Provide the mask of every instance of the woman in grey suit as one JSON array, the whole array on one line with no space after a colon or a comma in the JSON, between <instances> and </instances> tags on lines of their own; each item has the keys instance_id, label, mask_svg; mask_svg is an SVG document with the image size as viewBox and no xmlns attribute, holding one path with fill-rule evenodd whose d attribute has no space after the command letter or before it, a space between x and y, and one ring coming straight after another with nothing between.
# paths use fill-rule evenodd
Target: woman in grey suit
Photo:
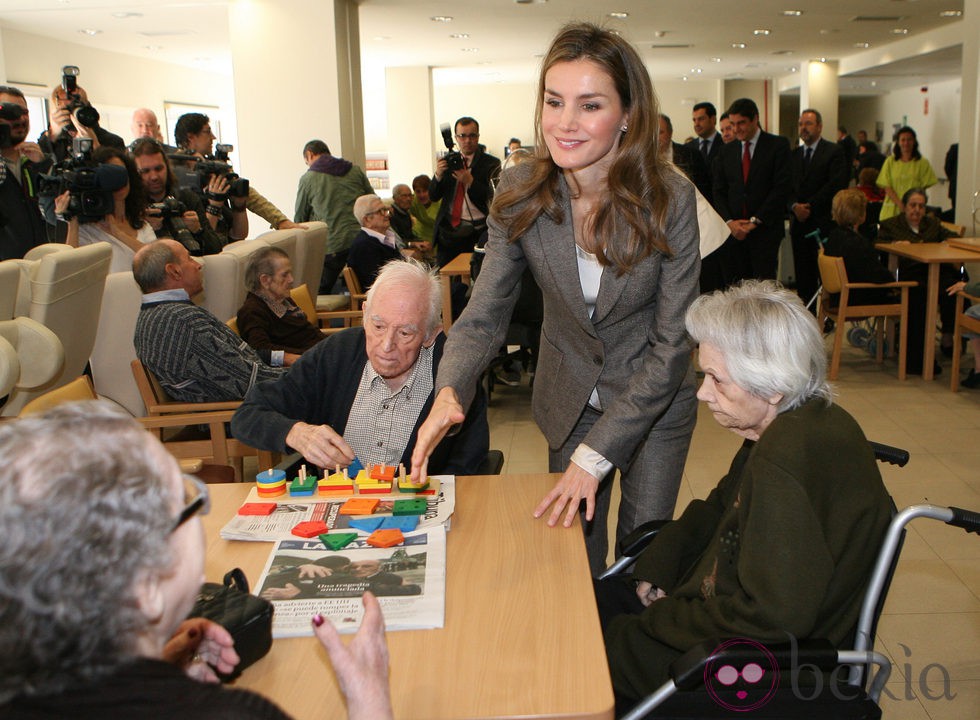
<instances>
[{"instance_id":1,"label":"woman in grey suit","mask_svg":"<svg viewBox=\"0 0 980 720\"><path fill-rule=\"evenodd\" d=\"M413 476L424 476L429 451L462 417L473 397L477 375L494 357L503 341L524 269L529 266L544 296L544 317L533 399L534 417L548 441L550 470L565 473L533 513L569 527L583 500L587 547L593 573L603 568L607 552L607 523L613 467L620 470L622 495L617 533L620 537L645 520L671 517L695 420L696 400L683 314L696 296L700 269L694 187L657 157L658 118L657 104L650 78L636 50L619 36L590 24L569 24L558 33L544 61L536 113L537 158L503 174L490 216L486 257L468 307L450 333L437 379L437 400L419 432L413 459Z\"/></svg>"}]
</instances>

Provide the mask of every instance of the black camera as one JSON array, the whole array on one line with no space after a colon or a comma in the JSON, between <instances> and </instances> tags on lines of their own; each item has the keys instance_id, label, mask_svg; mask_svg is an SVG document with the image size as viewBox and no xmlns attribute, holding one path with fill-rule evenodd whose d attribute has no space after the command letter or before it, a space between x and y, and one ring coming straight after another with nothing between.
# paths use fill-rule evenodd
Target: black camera
<instances>
[{"instance_id":1,"label":"black camera","mask_svg":"<svg viewBox=\"0 0 980 720\"><path fill-rule=\"evenodd\" d=\"M29 112L19 104L9 102L7 103L0 103L0 120L5 120L5 123L0 123L0 149L11 148L14 144L11 134L11 127L9 123L15 123Z\"/></svg>"},{"instance_id":2,"label":"black camera","mask_svg":"<svg viewBox=\"0 0 980 720\"><path fill-rule=\"evenodd\" d=\"M96 109L83 100L77 88L77 77L81 70L76 66L63 66L62 88L69 102L67 109L70 114L75 114L79 122L86 127L95 128L99 126L100 115Z\"/></svg>"},{"instance_id":3,"label":"black camera","mask_svg":"<svg viewBox=\"0 0 980 720\"><path fill-rule=\"evenodd\" d=\"M176 198L172 197L165 197L161 202L147 204L147 211L153 211L161 216L164 220L176 217L182 217L186 210L186 206Z\"/></svg>"},{"instance_id":4,"label":"black camera","mask_svg":"<svg viewBox=\"0 0 980 720\"><path fill-rule=\"evenodd\" d=\"M447 150L444 158L451 173L465 168L463 156L457 151L453 151L454 144L452 128L450 124L444 122L440 127L442 137Z\"/></svg>"},{"instance_id":5,"label":"black camera","mask_svg":"<svg viewBox=\"0 0 980 720\"><path fill-rule=\"evenodd\" d=\"M70 157L53 168L51 173L40 175L39 195L57 197L66 191L70 192L69 205L63 216L67 219L77 217L80 223L96 222L113 212L115 206L113 194L129 182L128 172L125 167L111 164L96 164L91 160L92 139L75 137L72 143L72 153Z\"/></svg>"},{"instance_id":6,"label":"black camera","mask_svg":"<svg viewBox=\"0 0 980 720\"><path fill-rule=\"evenodd\" d=\"M148 204L147 209L147 214L156 214L163 218L164 225L171 237L181 243L191 255L198 256L203 255L203 248L187 227L183 217L187 209L184 203L169 195L160 202Z\"/></svg>"}]
</instances>

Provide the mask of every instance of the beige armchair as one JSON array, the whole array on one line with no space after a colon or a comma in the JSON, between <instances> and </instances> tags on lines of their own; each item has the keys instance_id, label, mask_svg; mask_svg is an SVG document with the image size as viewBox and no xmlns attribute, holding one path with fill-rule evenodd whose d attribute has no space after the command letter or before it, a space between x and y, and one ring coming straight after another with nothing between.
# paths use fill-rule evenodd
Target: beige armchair
<instances>
[{"instance_id":1,"label":"beige armchair","mask_svg":"<svg viewBox=\"0 0 980 720\"><path fill-rule=\"evenodd\" d=\"M136 357L133 339L141 302L141 292L133 277L132 271L109 274L106 279L96 339L90 361L93 380L99 396L111 400L124 408L136 418L147 414L129 365Z\"/></svg>"},{"instance_id":2,"label":"beige armchair","mask_svg":"<svg viewBox=\"0 0 980 720\"><path fill-rule=\"evenodd\" d=\"M61 342L55 333L37 321L24 317L0 321L0 398L7 396L7 403L3 406L1 415L10 417L18 414L10 408L21 408L30 398L42 393L38 389L48 387L61 375L65 357Z\"/></svg>"},{"instance_id":3,"label":"beige armchair","mask_svg":"<svg viewBox=\"0 0 980 720\"><path fill-rule=\"evenodd\" d=\"M17 315L24 315L43 324L57 335L64 347L64 366L61 374L45 384L11 397L3 411L3 415L16 415L24 404L37 395L60 386L82 374L88 362L95 342L104 286L111 260L111 247L106 243L97 243L86 247L60 250L46 254L37 261L20 260L22 271L21 282L28 281L29 299L25 313L22 308L24 293L19 289Z\"/></svg>"},{"instance_id":4,"label":"beige armchair","mask_svg":"<svg viewBox=\"0 0 980 720\"><path fill-rule=\"evenodd\" d=\"M235 316L244 301L246 293L244 282L245 270L251 254L262 248L267 247L268 243L260 239L234 242L226 246L221 253L200 258L203 262L204 292L202 297L193 300L219 318L229 318Z\"/></svg>"}]
</instances>

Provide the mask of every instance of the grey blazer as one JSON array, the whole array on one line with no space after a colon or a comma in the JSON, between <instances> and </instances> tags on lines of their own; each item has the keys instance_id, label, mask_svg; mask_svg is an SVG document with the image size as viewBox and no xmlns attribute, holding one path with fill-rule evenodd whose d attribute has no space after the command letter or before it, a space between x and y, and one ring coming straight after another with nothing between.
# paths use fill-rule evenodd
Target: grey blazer
<instances>
[{"instance_id":1,"label":"grey blazer","mask_svg":"<svg viewBox=\"0 0 980 720\"><path fill-rule=\"evenodd\" d=\"M673 257L655 253L619 278L609 266L603 269L594 317L589 318L579 282L568 187L562 178L557 196L563 207L563 222L557 223L543 214L517 242L507 243L505 228L491 218L485 259L466 310L451 328L437 379L437 388L453 386L466 408L472 400L477 377L496 355L505 337L525 266L531 269L544 297L544 320L532 401L534 418L553 449L562 446L573 429L596 386L604 413L583 441L618 467L625 468L655 422L665 413L683 383L694 383L689 363L691 347L684 325L684 313L697 295L700 267L698 226L693 185L679 174L668 172L667 177L673 196L668 213L666 234ZM525 164L503 174L500 189L519 182L531 168Z\"/></svg>"}]
</instances>

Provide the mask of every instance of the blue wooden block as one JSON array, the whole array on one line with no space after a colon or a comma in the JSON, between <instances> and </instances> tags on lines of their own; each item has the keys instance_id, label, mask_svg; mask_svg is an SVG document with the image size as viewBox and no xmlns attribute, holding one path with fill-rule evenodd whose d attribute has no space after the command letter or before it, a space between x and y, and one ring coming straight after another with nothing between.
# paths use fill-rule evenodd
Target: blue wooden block
<instances>
[{"instance_id":1,"label":"blue wooden block","mask_svg":"<svg viewBox=\"0 0 980 720\"><path fill-rule=\"evenodd\" d=\"M372 516L363 516L353 517L353 516L349 518L348 523L349 527L366 532L372 532L380 527L383 519L382 517Z\"/></svg>"},{"instance_id":2,"label":"blue wooden block","mask_svg":"<svg viewBox=\"0 0 980 720\"><path fill-rule=\"evenodd\" d=\"M400 516L384 517L379 529L397 529L403 532L410 532L416 529L419 521L419 517L415 515L409 516Z\"/></svg>"},{"instance_id":3,"label":"blue wooden block","mask_svg":"<svg viewBox=\"0 0 980 720\"><path fill-rule=\"evenodd\" d=\"M349 465L347 469L349 477L355 478L360 471L365 469L363 465L359 459L355 457L351 464Z\"/></svg>"}]
</instances>

